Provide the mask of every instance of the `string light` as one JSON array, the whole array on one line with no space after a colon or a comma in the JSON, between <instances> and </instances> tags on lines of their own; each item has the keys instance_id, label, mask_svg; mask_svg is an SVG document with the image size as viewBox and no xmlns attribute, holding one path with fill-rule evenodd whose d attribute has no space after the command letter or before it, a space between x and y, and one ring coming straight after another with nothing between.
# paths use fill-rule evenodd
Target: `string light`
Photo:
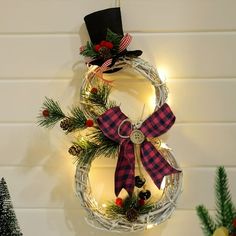
<instances>
[{"instance_id":1,"label":"string light","mask_svg":"<svg viewBox=\"0 0 236 236\"><path fill-rule=\"evenodd\" d=\"M162 142L161 143L160 147L164 149L171 150L172 150L166 143Z\"/></svg>"},{"instance_id":2,"label":"string light","mask_svg":"<svg viewBox=\"0 0 236 236\"><path fill-rule=\"evenodd\" d=\"M162 69L164 68L161 68L157 69L159 77L162 82L162 83L166 83L167 77L166 78L167 73L166 70Z\"/></svg>"},{"instance_id":3,"label":"string light","mask_svg":"<svg viewBox=\"0 0 236 236\"><path fill-rule=\"evenodd\" d=\"M165 189L166 183L166 177L164 177L161 184L160 189L163 190Z\"/></svg>"},{"instance_id":4,"label":"string light","mask_svg":"<svg viewBox=\"0 0 236 236\"><path fill-rule=\"evenodd\" d=\"M149 229L153 228L155 226L152 224L148 224L146 228Z\"/></svg>"}]
</instances>

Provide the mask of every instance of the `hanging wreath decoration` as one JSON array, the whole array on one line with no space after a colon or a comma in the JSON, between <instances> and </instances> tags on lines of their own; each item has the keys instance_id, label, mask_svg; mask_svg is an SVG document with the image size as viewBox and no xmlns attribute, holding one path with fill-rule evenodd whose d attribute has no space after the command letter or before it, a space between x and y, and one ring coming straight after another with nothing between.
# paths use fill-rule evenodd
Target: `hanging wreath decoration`
<instances>
[{"instance_id":1,"label":"hanging wreath decoration","mask_svg":"<svg viewBox=\"0 0 236 236\"><path fill-rule=\"evenodd\" d=\"M69 153L75 157L77 165L75 179L77 193L82 205L88 212L87 222L93 226L100 229L119 232L137 231L149 228L162 222L169 218L176 206L176 202L181 192L182 182L182 172L169 148L163 145L159 137L168 131L175 122L175 117L166 101L168 93L166 86L161 80L157 70L139 57L143 53L139 50L131 51L126 50L132 39L129 34L123 35L120 12L120 8L112 8L93 13L85 17L85 21L91 40L86 46L81 47L80 53L89 58L88 69L82 84L80 94L80 104L70 109L69 114L65 114L60 107L59 103L51 99L46 98L39 116L39 125L49 128L60 122L60 127L67 133L75 133L77 137L85 131L86 135L80 135L69 149ZM113 73L127 67L133 69L141 74L152 83L155 89L156 99L156 107L152 114L145 120L141 120L137 123L133 123L121 110L115 101L110 100L110 94L112 90L112 82L103 78L104 73ZM106 208L99 205L93 196L89 178L89 174L92 162L99 156L117 158L114 182L116 199L112 202L108 203ZM165 177L165 184L161 199L156 202L152 200L151 192L148 188L142 168L144 168L159 190ZM124 199L118 196L123 188L127 191L127 195ZM139 175L135 174L135 160L137 161ZM94 22L100 23L95 27Z\"/></svg>"}]
</instances>

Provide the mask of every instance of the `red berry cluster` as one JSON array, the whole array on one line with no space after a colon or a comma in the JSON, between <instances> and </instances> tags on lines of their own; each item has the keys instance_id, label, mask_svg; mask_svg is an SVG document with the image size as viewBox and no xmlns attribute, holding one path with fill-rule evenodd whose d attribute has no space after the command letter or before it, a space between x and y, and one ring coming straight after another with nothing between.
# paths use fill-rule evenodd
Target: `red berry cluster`
<instances>
[{"instance_id":1,"label":"red berry cluster","mask_svg":"<svg viewBox=\"0 0 236 236\"><path fill-rule=\"evenodd\" d=\"M117 206L122 207L123 207L123 199L121 198L116 198L115 203ZM138 199L138 203L137 201L138 206L144 206L145 204L145 200L143 199Z\"/></svg>"},{"instance_id":2,"label":"red berry cluster","mask_svg":"<svg viewBox=\"0 0 236 236\"><path fill-rule=\"evenodd\" d=\"M114 46L112 42L106 41L104 40L99 43L101 44L97 44L94 46L94 50L97 52L99 52L99 50L103 47L110 49L112 49Z\"/></svg>"}]
</instances>

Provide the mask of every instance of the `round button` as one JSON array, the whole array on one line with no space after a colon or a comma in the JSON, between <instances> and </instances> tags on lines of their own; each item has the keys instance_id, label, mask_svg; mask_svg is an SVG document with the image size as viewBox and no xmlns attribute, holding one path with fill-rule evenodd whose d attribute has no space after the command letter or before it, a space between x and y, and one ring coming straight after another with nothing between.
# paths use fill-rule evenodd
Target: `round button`
<instances>
[{"instance_id":1,"label":"round button","mask_svg":"<svg viewBox=\"0 0 236 236\"><path fill-rule=\"evenodd\" d=\"M130 140L135 144L141 144L145 139L145 137L143 133L139 130L133 130L130 135Z\"/></svg>"}]
</instances>

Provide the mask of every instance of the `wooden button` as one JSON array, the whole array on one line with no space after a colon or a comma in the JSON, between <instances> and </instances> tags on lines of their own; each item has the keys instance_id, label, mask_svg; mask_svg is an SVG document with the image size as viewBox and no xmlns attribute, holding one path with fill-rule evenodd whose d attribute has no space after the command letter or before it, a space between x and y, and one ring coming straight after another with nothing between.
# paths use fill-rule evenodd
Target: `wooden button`
<instances>
[{"instance_id":1,"label":"wooden button","mask_svg":"<svg viewBox=\"0 0 236 236\"><path fill-rule=\"evenodd\" d=\"M133 130L130 135L130 140L135 144L141 144L145 139L145 137L143 133L139 130Z\"/></svg>"}]
</instances>

